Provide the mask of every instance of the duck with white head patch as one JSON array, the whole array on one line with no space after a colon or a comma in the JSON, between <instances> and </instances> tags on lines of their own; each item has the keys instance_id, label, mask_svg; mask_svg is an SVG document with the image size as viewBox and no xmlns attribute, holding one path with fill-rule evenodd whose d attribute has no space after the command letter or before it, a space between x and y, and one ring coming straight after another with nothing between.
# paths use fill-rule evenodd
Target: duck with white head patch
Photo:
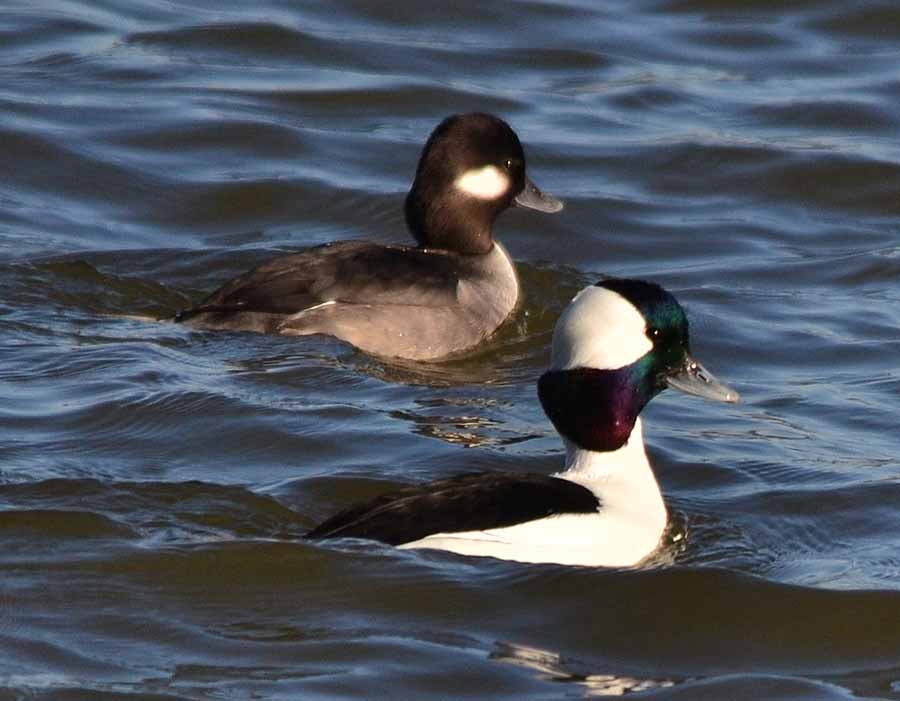
<instances>
[{"instance_id":1,"label":"duck with white head patch","mask_svg":"<svg viewBox=\"0 0 900 701\"><path fill-rule=\"evenodd\" d=\"M524 151L516 134L503 119L484 113L449 116L435 129L425 144L405 206L406 221L418 247L394 246L361 241L337 242L271 260L225 284L200 304L177 315L175 320L206 329L252 331L293 336L324 334L334 336L375 355L432 361L473 347L495 331L515 307L520 292L515 269L505 249L492 238L496 216L513 205L544 212L559 212L563 203L543 193L527 178Z\"/></svg>"},{"instance_id":2,"label":"duck with white head patch","mask_svg":"<svg viewBox=\"0 0 900 701\"><path fill-rule=\"evenodd\" d=\"M307 533L308 538L356 537L377 540L404 548L433 548L463 554L526 562L592 566L633 566L657 549L668 520L665 503L644 449L639 413L650 400L668 386L702 397L728 402L738 402L738 394L715 379L690 353L687 316L673 296L652 282L610 278L580 292L561 315L553 336L551 368L538 381L538 394L544 410L563 439L567 450L565 469L553 476L511 472L473 473L399 490L339 513Z\"/></svg>"}]
</instances>

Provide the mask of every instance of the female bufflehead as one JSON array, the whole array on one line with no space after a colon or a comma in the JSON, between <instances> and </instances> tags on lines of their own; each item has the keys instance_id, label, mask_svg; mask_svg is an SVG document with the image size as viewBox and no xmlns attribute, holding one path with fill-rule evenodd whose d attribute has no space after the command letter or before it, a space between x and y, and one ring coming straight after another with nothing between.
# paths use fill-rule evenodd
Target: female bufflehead
<instances>
[{"instance_id":1,"label":"female bufflehead","mask_svg":"<svg viewBox=\"0 0 900 701\"><path fill-rule=\"evenodd\" d=\"M472 347L492 333L512 311L518 299L518 280L508 253L493 239L492 228L498 214L513 205L545 212L560 211L562 202L541 192L526 175L524 151L516 134L505 122L490 114L474 113L448 117L433 132L424 147L405 206L406 222L419 247L391 246L359 241L337 242L271 260L225 284L196 307L180 312L175 319L205 329L243 330L286 335L328 334L373 354L421 360L435 359Z\"/></svg>"},{"instance_id":2,"label":"female bufflehead","mask_svg":"<svg viewBox=\"0 0 900 701\"><path fill-rule=\"evenodd\" d=\"M738 402L738 394L718 381L690 355L687 317L675 298L656 284L636 280L609 279L582 290L562 313L553 335L551 368L539 378L538 393L543 408L564 441L567 451L565 470L553 476L500 472L469 474L402 489L348 509L322 523L307 534L308 538L354 537L377 540L404 548L434 548L458 553L527 562L596 566L633 566L657 549L667 522L666 507L644 449L639 412L657 394L668 386L709 399Z\"/></svg>"}]
</instances>

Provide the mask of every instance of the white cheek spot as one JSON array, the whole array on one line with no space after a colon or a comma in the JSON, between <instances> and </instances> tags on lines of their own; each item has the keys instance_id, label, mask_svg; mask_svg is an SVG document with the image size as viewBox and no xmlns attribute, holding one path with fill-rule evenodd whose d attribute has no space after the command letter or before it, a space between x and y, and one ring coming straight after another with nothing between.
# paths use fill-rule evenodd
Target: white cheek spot
<instances>
[{"instance_id":1,"label":"white cheek spot","mask_svg":"<svg viewBox=\"0 0 900 701\"><path fill-rule=\"evenodd\" d=\"M487 200L495 199L506 193L510 184L509 178L496 166L490 165L480 168L468 170L455 180L455 188L477 198Z\"/></svg>"},{"instance_id":2,"label":"white cheek spot","mask_svg":"<svg viewBox=\"0 0 900 701\"><path fill-rule=\"evenodd\" d=\"M569 369L579 367L587 367L599 369L616 369L633 363L652 349L653 345L646 334L646 322L642 314L621 295L607 288L592 286L580 291L564 311L556 325L553 338L551 369Z\"/></svg>"}]
</instances>

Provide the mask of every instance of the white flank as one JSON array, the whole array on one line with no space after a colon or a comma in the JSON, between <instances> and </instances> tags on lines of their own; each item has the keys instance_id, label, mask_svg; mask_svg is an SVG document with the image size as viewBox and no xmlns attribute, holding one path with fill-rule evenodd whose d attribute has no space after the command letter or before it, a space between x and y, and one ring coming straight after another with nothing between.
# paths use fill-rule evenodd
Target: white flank
<instances>
[{"instance_id":1,"label":"white flank","mask_svg":"<svg viewBox=\"0 0 900 701\"><path fill-rule=\"evenodd\" d=\"M600 369L615 369L631 364L651 350L653 346L646 334L646 322L641 313L621 295L607 288L592 286L580 291L562 314L557 324L553 335L551 368L557 370L584 367Z\"/></svg>"},{"instance_id":2,"label":"white flank","mask_svg":"<svg viewBox=\"0 0 900 701\"><path fill-rule=\"evenodd\" d=\"M477 198L487 200L495 199L506 193L510 185L508 177L496 166L489 165L478 169L471 169L462 174L455 182L455 187L460 190Z\"/></svg>"},{"instance_id":3,"label":"white flank","mask_svg":"<svg viewBox=\"0 0 900 701\"><path fill-rule=\"evenodd\" d=\"M416 548L432 548L473 556L488 556L523 562L589 566L635 566L658 548L667 520L667 512L656 480L645 454L639 419L627 444L617 451L605 453L587 451L569 444L566 469L556 476L581 484L597 494L602 505L596 514L574 514L553 516L508 527L465 532L433 534L419 540L400 545L401 549Z\"/></svg>"}]
</instances>

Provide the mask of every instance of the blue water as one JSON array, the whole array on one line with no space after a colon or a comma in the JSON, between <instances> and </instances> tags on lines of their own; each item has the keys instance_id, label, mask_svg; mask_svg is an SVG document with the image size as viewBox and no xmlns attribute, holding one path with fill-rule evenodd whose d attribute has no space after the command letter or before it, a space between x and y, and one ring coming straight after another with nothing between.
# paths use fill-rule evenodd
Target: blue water
<instances>
[{"instance_id":1,"label":"blue water","mask_svg":"<svg viewBox=\"0 0 900 701\"><path fill-rule=\"evenodd\" d=\"M889 3L646 0L630 3L537 0L507 3L311 2L104 2L12 2L0 8L0 688L0 699L447 698L551 699L634 694L653 699L900 699L900 438L896 429L900 311L900 9ZM573 293L602 274L651 278L671 289L688 309L696 355L745 399L732 408L665 393L645 413L648 448L672 514L672 539L653 561L635 570L597 570L516 564L350 543L310 544L299 538L318 519L390 487L475 469L558 470L562 447L536 401L534 382L547 363L552 324ZM423 141L444 115L471 110L493 111L510 121L524 142L533 179L568 205L554 218L510 210L495 231L516 260L526 298L512 320L471 357L437 365L383 362L332 340L199 332L150 319L173 313L264 258L341 237L407 243L401 208Z\"/></svg>"}]
</instances>

